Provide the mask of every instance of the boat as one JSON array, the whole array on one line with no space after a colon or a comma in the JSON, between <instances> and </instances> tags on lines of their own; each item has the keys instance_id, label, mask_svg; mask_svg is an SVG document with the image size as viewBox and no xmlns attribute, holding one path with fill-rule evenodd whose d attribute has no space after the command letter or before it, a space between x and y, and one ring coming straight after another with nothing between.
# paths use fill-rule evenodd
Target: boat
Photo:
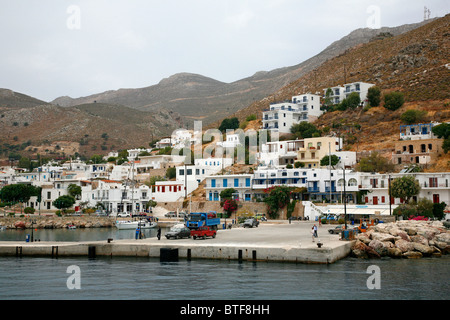
<instances>
[{"instance_id":1,"label":"boat","mask_svg":"<svg viewBox=\"0 0 450 320\"><path fill-rule=\"evenodd\" d=\"M76 229L76 226L75 225L69 225L66 227L70 230L72 230Z\"/></svg>"},{"instance_id":2,"label":"boat","mask_svg":"<svg viewBox=\"0 0 450 320\"><path fill-rule=\"evenodd\" d=\"M141 220L137 221L116 221L115 226L120 230L124 230L137 229L139 226L141 229L149 229L154 228L157 226L157 222L153 221L144 220Z\"/></svg>"}]
</instances>

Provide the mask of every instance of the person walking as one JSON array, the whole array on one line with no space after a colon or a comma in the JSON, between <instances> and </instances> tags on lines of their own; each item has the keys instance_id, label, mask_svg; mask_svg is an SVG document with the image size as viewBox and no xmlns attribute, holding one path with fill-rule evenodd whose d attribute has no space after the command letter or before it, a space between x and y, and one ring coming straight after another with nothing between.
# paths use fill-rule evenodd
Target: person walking
<instances>
[{"instance_id":1,"label":"person walking","mask_svg":"<svg viewBox=\"0 0 450 320\"><path fill-rule=\"evenodd\" d=\"M314 233L314 237L318 237L318 231L317 226L315 223L313 227Z\"/></svg>"},{"instance_id":2,"label":"person walking","mask_svg":"<svg viewBox=\"0 0 450 320\"><path fill-rule=\"evenodd\" d=\"M161 228L159 226L157 233L157 237L159 241L161 237Z\"/></svg>"},{"instance_id":3,"label":"person walking","mask_svg":"<svg viewBox=\"0 0 450 320\"><path fill-rule=\"evenodd\" d=\"M312 242L315 242L314 237L314 227L312 227L311 232L312 238Z\"/></svg>"}]
</instances>

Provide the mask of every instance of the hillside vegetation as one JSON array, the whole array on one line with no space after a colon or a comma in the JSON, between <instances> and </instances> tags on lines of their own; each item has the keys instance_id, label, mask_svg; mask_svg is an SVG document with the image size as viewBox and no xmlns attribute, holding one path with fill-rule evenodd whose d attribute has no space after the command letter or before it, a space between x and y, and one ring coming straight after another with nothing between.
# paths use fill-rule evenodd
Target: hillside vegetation
<instances>
[{"instance_id":1,"label":"hillside vegetation","mask_svg":"<svg viewBox=\"0 0 450 320\"><path fill-rule=\"evenodd\" d=\"M372 83L381 89L383 95L393 91L402 92L405 98L403 107L395 111L385 109L382 102L380 107L365 110L361 109L329 112L322 115L314 124L320 128L347 138L347 149L356 151L373 150L390 153L395 141L399 140L399 127L402 123L399 116L407 110L412 109L427 111L423 121L450 122L450 14L418 28L401 35L390 37L381 37L368 43L359 45L324 63L319 67L267 97L233 114L241 120L252 114L257 114L260 120L263 111L272 103L291 99L292 96L309 92L323 95L326 88L358 81ZM449 165L444 159L444 167Z\"/></svg>"}]
</instances>

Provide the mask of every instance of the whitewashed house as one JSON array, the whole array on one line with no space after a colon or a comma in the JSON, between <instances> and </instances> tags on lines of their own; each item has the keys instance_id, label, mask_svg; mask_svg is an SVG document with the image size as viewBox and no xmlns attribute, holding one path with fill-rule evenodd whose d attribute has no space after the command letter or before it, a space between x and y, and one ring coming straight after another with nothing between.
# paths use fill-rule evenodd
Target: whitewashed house
<instances>
[{"instance_id":1,"label":"whitewashed house","mask_svg":"<svg viewBox=\"0 0 450 320\"><path fill-rule=\"evenodd\" d=\"M336 86L324 89L324 98L326 98L328 89L331 89L331 93L328 97L332 104L338 104L348 97L352 92L357 92L361 100L361 103L364 107L368 102L367 97L368 91L370 87L374 86L374 84L367 83L363 82L355 82L353 83L348 83L341 86Z\"/></svg>"},{"instance_id":2,"label":"whitewashed house","mask_svg":"<svg viewBox=\"0 0 450 320\"><path fill-rule=\"evenodd\" d=\"M269 109L264 110L262 120L263 128L281 133L289 133L292 126L303 121L312 122L318 118L323 113L320 109L320 96L313 94L304 94L302 95L292 97L292 100L273 104L270 105Z\"/></svg>"},{"instance_id":3,"label":"whitewashed house","mask_svg":"<svg viewBox=\"0 0 450 320\"><path fill-rule=\"evenodd\" d=\"M85 185L82 189L82 201L87 202L87 206L94 207L99 203L110 213L114 216L118 213L125 212L132 213L141 212L145 210L148 202L151 198L151 189L147 186L143 184L124 184L120 181L108 180L96 180Z\"/></svg>"},{"instance_id":4,"label":"whitewashed house","mask_svg":"<svg viewBox=\"0 0 450 320\"><path fill-rule=\"evenodd\" d=\"M253 174L242 174L238 175L215 175L206 177L206 183L205 187L206 193L206 201L220 201L220 194L224 189L232 188L236 190L236 195L235 193L234 198L240 201L251 201L253 197L252 182Z\"/></svg>"},{"instance_id":5,"label":"whitewashed house","mask_svg":"<svg viewBox=\"0 0 450 320\"><path fill-rule=\"evenodd\" d=\"M373 204L373 205L389 203L389 177L391 180L405 176L414 176L416 180L418 180L421 189L419 194L412 199L416 201L422 198L426 198L434 203L439 203L444 202L448 205L450 205L450 172L434 172L426 173L421 172L417 173L399 173L383 174L377 173L373 174L369 173L361 173L361 181L359 186L359 190L365 190L368 192L363 199L366 204ZM399 204L403 203L403 199L391 198L392 204Z\"/></svg>"}]
</instances>

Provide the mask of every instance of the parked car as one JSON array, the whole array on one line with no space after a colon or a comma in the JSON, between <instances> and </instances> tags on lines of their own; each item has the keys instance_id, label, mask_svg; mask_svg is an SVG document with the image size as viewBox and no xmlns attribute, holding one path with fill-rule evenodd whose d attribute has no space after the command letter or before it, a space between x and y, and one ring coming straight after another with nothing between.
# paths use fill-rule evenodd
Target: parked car
<instances>
[{"instance_id":1,"label":"parked car","mask_svg":"<svg viewBox=\"0 0 450 320\"><path fill-rule=\"evenodd\" d=\"M211 228L207 226L203 226L196 229L191 230L191 233L190 233L194 240L200 237L201 238L205 239L206 237L210 237L215 238L216 236L216 230L212 229Z\"/></svg>"},{"instance_id":2,"label":"parked car","mask_svg":"<svg viewBox=\"0 0 450 320\"><path fill-rule=\"evenodd\" d=\"M134 217L146 217L147 215L147 213L143 212L137 212L132 215Z\"/></svg>"},{"instance_id":3,"label":"parked car","mask_svg":"<svg viewBox=\"0 0 450 320\"><path fill-rule=\"evenodd\" d=\"M118 213L117 216L118 217L131 217L131 215L129 213L125 212L120 212L122 213Z\"/></svg>"},{"instance_id":4,"label":"parked car","mask_svg":"<svg viewBox=\"0 0 450 320\"><path fill-rule=\"evenodd\" d=\"M327 229L330 234L338 234L345 230L345 225L338 225L334 228ZM358 233L358 227L351 226L347 226L347 230L352 230L356 233Z\"/></svg>"},{"instance_id":5,"label":"parked car","mask_svg":"<svg viewBox=\"0 0 450 320\"><path fill-rule=\"evenodd\" d=\"M188 213L186 212L179 212L178 216L181 217L187 217L188 215Z\"/></svg>"},{"instance_id":6,"label":"parked car","mask_svg":"<svg viewBox=\"0 0 450 320\"><path fill-rule=\"evenodd\" d=\"M183 225L175 225L169 230L171 231L166 232L164 236L168 239L174 238L172 239L185 238L190 238L191 236L191 230L185 226Z\"/></svg>"},{"instance_id":7,"label":"parked car","mask_svg":"<svg viewBox=\"0 0 450 320\"><path fill-rule=\"evenodd\" d=\"M254 227L258 227L259 223L259 221L253 218L252 218L245 220L243 224L243 226L244 228L248 227L250 228Z\"/></svg>"},{"instance_id":8,"label":"parked car","mask_svg":"<svg viewBox=\"0 0 450 320\"><path fill-rule=\"evenodd\" d=\"M344 228L343 227L345 226L341 225L337 225L336 227L328 229L328 232L331 234L337 234L341 233Z\"/></svg>"},{"instance_id":9,"label":"parked car","mask_svg":"<svg viewBox=\"0 0 450 320\"><path fill-rule=\"evenodd\" d=\"M176 212L170 211L172 212L167 212L165 215L165 217L177 217L177 216Z\"/></svg>"},{"instance_id":10,"label":"parked car","mask_svg":"<svg viewBox=\"0 0 450 320\"><path fill-rule=\"evenodd\" d=\"M96 216L107 216L109 215L105 212L96 212Z\"/></svg>"}]
</instances>

